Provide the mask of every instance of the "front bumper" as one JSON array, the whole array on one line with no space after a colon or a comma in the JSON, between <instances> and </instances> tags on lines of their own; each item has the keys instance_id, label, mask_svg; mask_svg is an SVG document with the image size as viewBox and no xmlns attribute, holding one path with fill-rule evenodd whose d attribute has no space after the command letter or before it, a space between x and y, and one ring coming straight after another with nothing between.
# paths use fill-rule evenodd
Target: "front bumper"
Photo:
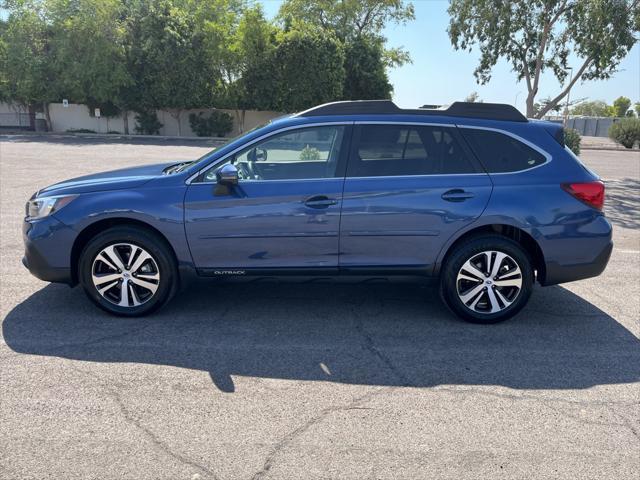
<instances>
[{"instance_id":1,"label":"front bumper","mask_svg":"<svg viewBox=\"0 0 640 480\"><path fill-rule=\"evenodd\" d=\"M53 217L49 216L41 220L29 222L23 221L23 239L25 250L25 254L22 260L23 265L36 277L45 281L73 284L70 265L71 251L75 237L74 231Z\"/></svg>"}]
</instances>

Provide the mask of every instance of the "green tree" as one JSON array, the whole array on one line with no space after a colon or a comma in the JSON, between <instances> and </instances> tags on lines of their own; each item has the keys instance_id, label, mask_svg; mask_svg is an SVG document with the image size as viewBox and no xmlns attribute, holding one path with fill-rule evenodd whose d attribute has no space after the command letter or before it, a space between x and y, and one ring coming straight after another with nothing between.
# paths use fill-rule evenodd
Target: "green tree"
<instances>
[{"instance_id":1,"label":"green tree","mask_svg":"<svg viewBox=\"0 0 640 480\"><path fill-rule=\"evenodd\" d=\"M4 96L28 108L32 112L36 109L43 109L48 129L52 128L49 114L48 103L59 99L58 84L54 75L54 60L50 50L52 31L42 2L35 0L22 0L4 3L9 13L3 34L6 55L3 61Z\"/></svg>"},{"instance_id":2,"label":"green tree","mask_svg":"<svg viewBox=\"0 0 640 480\"><path fill-rule=\"evenodd\" d=\"M528 93L526 101L527 116L540 118L555 107L565 97L576 82L608 78L615 73L619 64L636 42L636 35L640 28L640 0L452 0L449 7L450 21L448 32L453 45L456 49L471 50L474 46L480 50L480 61L474 73L479 83L485 83L490 80L493 67L502 57L509 62L519 81L524 80ZM539 112L533 112L541 77L548 70L565 86ZM569 73L569 57L572 52L580 61L574 68L571 80L565 83Z\"/></svg>"},{"instance_id":3,"label":"green tree","mask_svg":"<svg viewBox=\"0 0 640 480\"><path fill-rule=\"evenodd\" d=\"M120 96L121 91L132 82L127 68L125 54L125 33L122 19L123 9L120 0L84 0L73 2L62 0L49 0L47 4L49 16L52 22L52 32L51 47L55 60L53 68L61 96L74 102L88 104L91 114L96 106L102 110L102 115L106 117L118 115L124 105Z\"/></svg>"},{"instance_id":4,"label":"green tree","mask_svg":"<svg viewBox=\"0 0 640 480\"><path fill-rule=\"evenodd\" d=\"M602 117L606 117L613 116L613 108L605 102L601 100L596 100L594 101L587 101L580 103L573 107L570 111L571 115L581 116Z\"/></svg>"},{"instance_id":5,"label":"green tree","mask_svg":"<svg viewBox=\"0 0 640 480\"><path fill-rule=\"evenodd\" d=\"M274 46L268 47L262 56L247 66L240 81L243 89L246 93L245 101L257 109L293 112L303 110L317 104L329 102L342 97L344 81L344 52L340 43L333 37L315 32L301 32L297 30L278 33Z\"/></svg>"},{"instance_id":6,"label":"green tree","mask_svg":"<svg viewBox=\"0 0 640 480\"><path fill-rule=\"evenodd\" d=\"M1 20L0 21L0 101L5 102L10 100L9 88L7 72L7 45L5 39L7 23Z\"/></svg>"},{"instance_id":7,"label":"green tree","mask_svg":"<svg viewBox=\"0 0 640 480\"><path fill-rule=\"evenodd\" d=\"M290 112L303 110L312 106L332 101L342 97L345 76L344 63L344 52L339 42L335 39L327 35L302 34L296 30L283 35L269 59L267 71L271 72L276 81L275 96L273 106L274 110Z\"/></svg>"},{"instance_id":8,"label":"green tree","mask_svg":"<svg viewBox=\"0 0 640 480\"><path fill-rule=\"evenodd\" d=\"M320 27L324 31L332 32L342 43L348 39L365 35L371 35L380 36L383 30L389 23L396 24L403 24L414 19L414 9L412 3L406 3L402 0L285 0L280 9L279 14L280 19L287 19L291 22L302 22Z\"/></svg>"},{"instance_id":9,"label":"green tree","mask_svg":"<svg viewBox=\"0 0 640 480\"><path fill-rule=\"evenodd\" d=\"M636 113L637 116L640 117L640 102L636 102L634 106Z\"/></svg>"},{"instance_id":10,"label":"green tree","mask_svg":"<svg viewBox=\"0 0 640 480\"><path fill-rule=\"evenodd\" d=\"M244 9L236 27L230 30L226 37L227 41L226 45L218 55L220 76L222 80L219 95L220 104L234 109L240 131L244 131L244 115L246 109L258 109L267 108L274 103L273 77L268 69L267 60L272 54L276 46L276 27L266 20L260 3Z\"/></svg>"},{"instance_id":11,"label":"green tree","mask_svg":"<svg viewBox=\"0 0 640 480\"><path fill-rule=\"evenodd\" d=\"M193 0L156 0L152 2L141 0L132 0L128 3L127 30L127 63L133 82L122 97L139 112L162 108L171 109L178 126L178 135L182 134L182 114L185 109L212 105L222 82L219 71L215 68L220 64L215 57L227 33L226 27L229 16L233 14L237 2L230 0L218 0L207 2L197 2Z\"/></svg>"},{"instance_id":12,"label":"green tree","mask_svg":"<svg viewBox=\"0 0 640 480\"><path fill-rule=\"evenodd\" d=\"M631 105L631 101L628 97L620 96L614 101L613 106L614 112L614 116L619 117L623 117L627 116L627 113L630 109Z\"/></svg>"},{"instance_id":13,"label":"green tree","mask_svg":"<svg viewBox=\"0 0 640 480\"><path fill-rule=\"evenodd\" d=\"M409 54L402 48L385 48L386 39L383 35L383 29L390 24L402 25L415 18L413 4L398 0L285 0L279 11L278 18L286 31L294 30L318 32L334 36L343 46L345 51L345 80L344 91L345 99L361 99L390 98L392 90L387 74L387 68L402 65L411 61Z\"/></svg>"},{"instance_id":14,"label":"green tree","mask_svg":"<svg viewBox=\"0 0 640 480\"><path fill-rule=\"evenodd\" d=\"M346 100L379 99L389 99L393 90L392 86L388 80L385 69L383 54L383 46L381 40L375 37L360 36L347 43L345 47L345 78L343 94L342 98Z\"/></svg>"}]
</instances>

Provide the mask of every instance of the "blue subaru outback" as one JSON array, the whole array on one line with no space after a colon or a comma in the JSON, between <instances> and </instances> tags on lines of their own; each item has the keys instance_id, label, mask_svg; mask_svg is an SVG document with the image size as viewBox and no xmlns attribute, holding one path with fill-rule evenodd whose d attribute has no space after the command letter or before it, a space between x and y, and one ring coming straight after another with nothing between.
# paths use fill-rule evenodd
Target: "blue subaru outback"
<instances>
[{"instance_id":1,"label":"blue subaru outback","mask_svg":"<svg viewBox=\"0 0 640 480\"><path fill-rule=\"evenodd\" d=\"M400 109L390 101L333 102L273 121L227 143L196 161L139 167L83 177L52 185L37 192L27 203L24 225L25 266L41 280L81 285L94 304L113 314L131 316L145 315L168 302L174 294L197 277L280 276L439 277L441 297L454 313L471 322L492 323L513 316L527 304L535 281L545 286L597 276L605 269L612 249L611 226L603 214L604 184L566 148L560 124L528 120L510 105L457 102L445 109Z\"/></svg>"}]
</instances>

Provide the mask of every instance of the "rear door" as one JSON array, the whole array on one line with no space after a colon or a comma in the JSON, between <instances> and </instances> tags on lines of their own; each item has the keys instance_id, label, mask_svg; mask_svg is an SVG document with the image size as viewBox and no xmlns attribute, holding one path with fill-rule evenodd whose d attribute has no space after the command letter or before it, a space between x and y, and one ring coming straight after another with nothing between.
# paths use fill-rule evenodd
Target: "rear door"
<instances>
[{"instance_id":1,"label":"rear door","mask_svg":"<svg viewBox=\"0 0 640 480\"><path fill-rule=\"evenodd\" d=\"M357 123L354 130L345 180L340 236L340 268L346 271L369 270L384 272L428 273L443 245L451 235L480 216L487 204L492 190L491 179L482 170L464 142L454 125L436 125L397 123Z\"/></svg>"}]
</instances>

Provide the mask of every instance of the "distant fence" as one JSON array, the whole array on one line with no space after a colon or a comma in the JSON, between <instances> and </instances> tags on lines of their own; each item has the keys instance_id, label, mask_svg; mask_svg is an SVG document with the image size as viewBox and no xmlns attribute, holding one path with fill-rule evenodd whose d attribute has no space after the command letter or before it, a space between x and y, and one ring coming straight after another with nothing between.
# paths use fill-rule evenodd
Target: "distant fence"
<instances>
[{"instance_id":1,"label":"distant fence","mask_svg":"<svg viewBox=\"0 0 640 480\"><path fill-rule=\"evenodd\" d=\"M86 105L74 104L49 103L49 109L51 124L51 131L56 132L63 132L80 129L93 131L97 133L124 133L125 125L123 115L109 118L105 117L98 118L92 115ZM0 102L0 129L45 131L46 126L43 112L29 113L19 106ZM190 129L189 114L202 112L206 115L211 113L215 109L196 109L194 110L185 110L177 117L176 110L157 110L158 119L163 124L159 131L160 135L193 137L197 135ZM247 131L276 117L282 116L283 112L245 110L247 111L221 110L229 114L233 121L233 129L227 136L235 136L243 131ZM128 130L131 134L135 134L135 112L129 111L127 117Z\"/></svg>"},{"instance_id":2,"label":"distant fence","mask_svg":"<svg viewBox=\"0 0 640 480\"><path fill-rule=\"evenodd\" d=\"M53 132L63 132L76 129L88 129L100 133L116 132L124 134L124 120L122 115L110 118L104 117L98 118L91 115L86 105L78 104L71 104L65 105L52 102L49 106L52 128ZM190 113L201 113L208 114L214 109L199 109L195 110L185 110L181 112L179 129L175 111L165 110L157 110L157 116L162 125L159 131L160 135L192 137L197 135L191 130L188 117ZM246 110L244 114L243 123L235 110L221 110L231 115L233 122L233 129L227 136L237 136L241 130L246 131L284 114L280 112ZM127 118L130 134L135 134L135 112L130 111Z\"/></svg>"},{"instance_id":3,"label":"distant fence","mask_svg":"<svg viewBox=\"0 0 640 480\"><path fill-rule=\"evenodd\" d=\"M620 120L619 118L609 117L577 117L567 119L567 128L571 128L577 130L580 134L585 136L608 137L609 128L616 122Z\"/></svg>"},{"instance_id":4,"label":"distant fence","mask_svg":"<svg viewBox=\"0 0 640 480\"><path fill-rule=\"evenodd\" d=\"M29 113L15 112L5 112L0 114L0 127L23 129L29 129L33 128L34 123L32 117Z\"/></svg>"}]
</instances>

